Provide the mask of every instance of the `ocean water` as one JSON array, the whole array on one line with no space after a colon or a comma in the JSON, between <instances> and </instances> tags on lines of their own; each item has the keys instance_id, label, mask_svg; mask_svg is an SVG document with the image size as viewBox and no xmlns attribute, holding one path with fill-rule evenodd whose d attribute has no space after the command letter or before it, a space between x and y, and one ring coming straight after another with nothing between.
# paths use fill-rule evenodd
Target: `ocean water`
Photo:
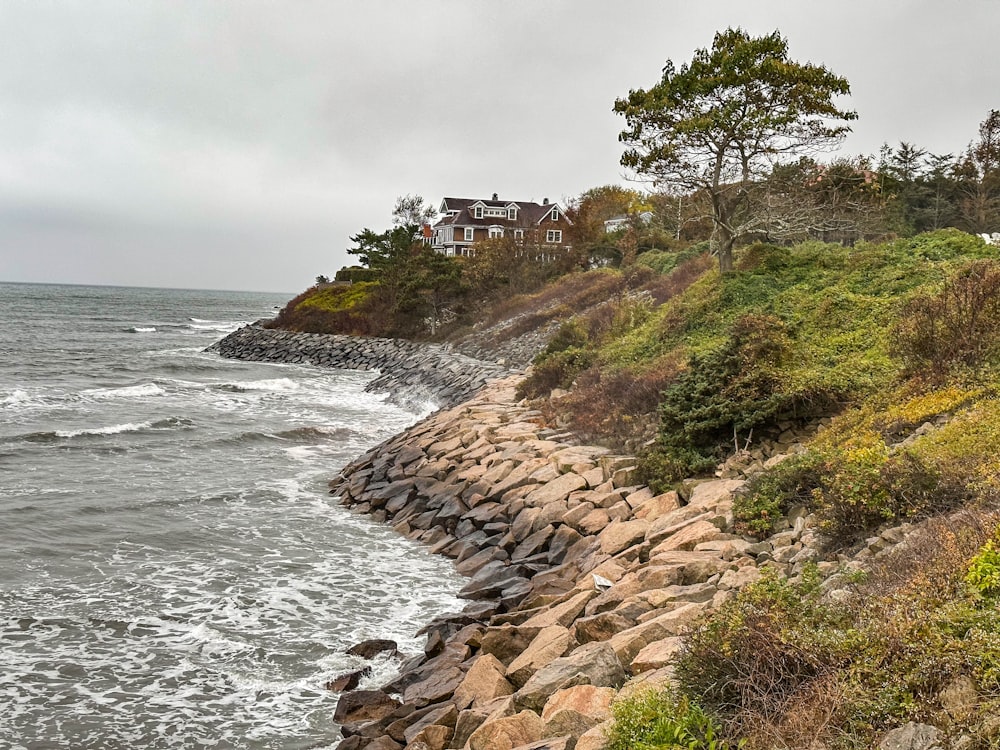
<instances>
[{"instance_id":1,"label":"ocean water","mask_svg":"<svg viewBox=\"0 0 1000 750\"><path fill-rule=\"evenodd\" d=\"M346 461L419 418L362 389L374 374L224 360L203 348L245 322L272 315L284 295L0 283L0 748L324 748L341 739L331 717L338 697L323 686L331 677L363 664L342 651L370 636L392 638L412 654L422 649L415 630L434 616L462 608L454 594L462 584L451 565L386 528L345 512L327 492L326 483ZM363 687L390 679L396 662L383 660Z\"/></svg>"}]
</instances>

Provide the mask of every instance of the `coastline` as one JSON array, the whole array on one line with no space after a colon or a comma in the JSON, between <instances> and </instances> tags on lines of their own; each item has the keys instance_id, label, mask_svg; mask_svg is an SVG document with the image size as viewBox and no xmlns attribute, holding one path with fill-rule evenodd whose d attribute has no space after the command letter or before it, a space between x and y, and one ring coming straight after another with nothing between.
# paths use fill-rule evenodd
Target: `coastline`
<instances>
[{"instance_id":1,"label":"coastline","mask_svg":"<svg viewBox=\"0 0 1000 750\"><path fill-rule=\"evenodd\" d=\"M378 370L380 375L365 387L367 392L387 392L391 401L409 404L431 401L439 407L453 406L470 398L491 380L507 375L512 371L502 365L483 361L459 353L444 345L417 343L399 339L365 338L342 335L303 333L264 328L256 323L244 326L215 343L207 349L230 359L312 365L337 369Z\"/></svg>"},{"instance_id":2,"label":"coastline","mask_svg":"<svg viewBox=\"0 0 1000 750\"><path fill-rule=\"evenodd\" d=\"M761 542L733 533L732 499L746 483L741 477L689 481L682 492L656 494L635 481L635 458L576 443L572 434L546 428L540 414L515 398L519 374L436 347L403 342L294 334L248 326L214 347L224 356L356 367L363 349L370 368L384 370L373 390L395 389L397 397L417 389L440 396L445 406L350 462L329 485L341 503L455 560L457 571L470 578L460 595L470 601L464 611L427 624L425 653L401 665L399 678L377 690L351 690L348 674L334 716L345 737L338 750L431 749L512 750L524 746L539 750L598 750L604 746L612 699L643 686L666 684L685 629L769 569L793 577L814 561L825 577L838 571L839 563L822 561L812 519L803 512L792 514L780 532Z\"/></svg>"}]
</instances>

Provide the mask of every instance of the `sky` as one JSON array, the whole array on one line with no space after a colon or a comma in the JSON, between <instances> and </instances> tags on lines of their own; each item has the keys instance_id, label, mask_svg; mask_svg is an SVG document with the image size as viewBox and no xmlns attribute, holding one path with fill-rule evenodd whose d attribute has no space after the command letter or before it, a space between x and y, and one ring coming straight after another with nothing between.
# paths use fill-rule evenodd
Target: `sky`
<instances>
[{"instance_id":1,"label":"sky","mask_svg":"<svg viewBox=\"0 0 1000 750\"><path fill-rule=\"evenodd\" d=\"M564 202L595 186L628 183L617 138L625 121L611 111L616 98L657 83L665 61L688 62L696 48L710 47L716 31L739 25L756 36L778 30L788 39L790 59L821 64L849 80L853 95L840 103L859 114L838 155L875 154L882 143L910 142L933 153L959 153L976 137L978 126L1000 102L1000 0L841 0L837 3L796 0L504 0L73 0L0 0L0 281L256 290L295 293L355 260L345 252L361 228L386 229L396 196L418 194L437 207L444 196Z\"/></svg>"}]
</instances>

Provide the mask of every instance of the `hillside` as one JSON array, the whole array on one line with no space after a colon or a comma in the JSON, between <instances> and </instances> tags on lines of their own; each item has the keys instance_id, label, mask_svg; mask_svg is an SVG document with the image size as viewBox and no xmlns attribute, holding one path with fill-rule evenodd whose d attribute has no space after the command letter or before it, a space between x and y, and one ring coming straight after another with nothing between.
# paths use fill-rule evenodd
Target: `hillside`
<instances>
[{"instance_id":1,"label":"hillside","mask_svg":"<svg viewBox=\"0 0 1000 750\"><path fill-rule=\"evenodd\" d=\"M917 719L985 738L1000 689L1000 617L995 606L1000 587L999 529L994 511L1000 496L1000 356L1000 265L997 249L952 229L891 243L850 248L813 243L792 247L750 246L737 255L737 273L723 276L693 260L666 275L664 302L629 296L566 322L537 361L521 392L544 399L554 386L571 390L546 401L551 416L609 444L645 445L644 479L660 490L698 473L750 476L749 490L734 504L737 524L746 535L762 537L781 531L797 513L815 513L829 561L885 528L947 515L948 522L929 526L907 551L855 582L859 594L831 603L808 579L789 584L775 578L752 587L694 632L678 667L679 693L648 715L678 714L679 705L705 708L732 739L745 738L756 748L802 738L820 720L833 746L868 746L874 731ZM949 708L946 690L964 686L969 704L960 710ZM776 448L798 454L774 466L767 458ZM996 737L968 747L993 747Z\"/></svg>"},{"instance_id":2,"label":"hillside","mask_svg":"<svg viewBox=\"0 0 1000 750\"><path fill-rule=\"evenodd\" d=\"M942 230L892 242L848 247L812 242L790 247L758 244L737 251L735 273L720 275L710 257L693 251L641 253L634 267L567 274L528 294L511 296L450 330L449 342L475 356L520 364L544 345L518 392L556 428L572 430L583 439L641 454L643 479L659 492L676 487L684 496L695 477L746 477L750 481L733 506L737 529L748 539L780 536L808 514L824 549L814 566L790 581L767 574L691 631L677 666L676 690L621 700L611 747L672 747L669 732L690 732L688 747L710 747L706 732L754 747L868 747L880 733L909 721L931 723L967 747L994 747L1000 736L994 717L1000 705L1000 527L995 513L1000 491L1000 251L957 230ZM908 541L890 556L874 560L863 575L846 563L858 549L877 549L879 534ZM831 574L841 582L834 590L822 582Z\"/></svg>"}]
</instances>

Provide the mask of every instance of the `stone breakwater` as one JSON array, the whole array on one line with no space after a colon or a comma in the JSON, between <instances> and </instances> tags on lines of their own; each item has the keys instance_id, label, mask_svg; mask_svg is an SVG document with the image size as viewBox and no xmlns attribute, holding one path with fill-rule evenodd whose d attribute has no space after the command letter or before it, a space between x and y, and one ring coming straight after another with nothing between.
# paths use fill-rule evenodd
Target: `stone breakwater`
<instances>
[{"instance_id":1,"label":"stone breakwater","mask_svg":"<svg viewBox=\"0 0 1000 750\"><path fill-rule=\"evenodd\" d=\"M335 715L345 737L339 749L482 750L596 750L604 746L611 701L620 693L667 681L685 629L758 577L766 566L792 577L820 555L810 516L794 513L780 533L762 542L733 534L732 502L744 479L716 479L690 485L686 498L672 492L657 495L635 482L634 458L574 443L571 436L546 428L540 414L515 400L516 377L494 382L468 403L436 413L352 462L330 486L345 507L370 516L452 558L469 580L461 594L471 601L463 612L427 625L425 653L403 664L399 678L379 690L348 690L341 695Z\"/></svg>"},{"instance_id":2,"label":"stone breakwater","mask_svg":"<svg viewBox=\"0 0 1000 750\"><path fill-rule=\"evenodd\" d=\"M438 406L452 406L467 400L491 380L507 375L510 371L503 366L478 360L453 351L446 346L418 343L402 340L291 332L277 329L267 329L255 324L242 327L208 348L227 358L256 361L308 364L339 369L378 370L380 375L365 387L368 392L388 392L394 400L431 401Z\"/></svg>"}]
</instances>

